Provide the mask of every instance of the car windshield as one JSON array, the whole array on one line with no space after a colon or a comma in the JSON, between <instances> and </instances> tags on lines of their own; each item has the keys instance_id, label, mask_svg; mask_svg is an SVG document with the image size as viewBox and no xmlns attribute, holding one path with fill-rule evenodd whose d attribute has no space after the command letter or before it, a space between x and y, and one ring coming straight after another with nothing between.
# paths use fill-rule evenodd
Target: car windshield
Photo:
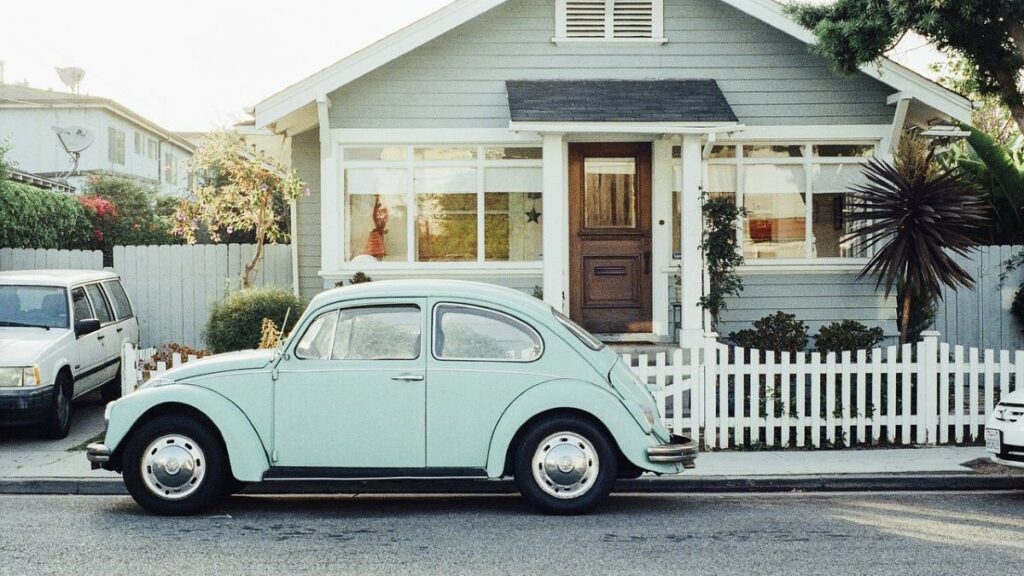
<instances>
[{"instance_id":1,"label":"car windshield","mask_svg":"<svg viewBox=\"0 0 1024 576\"><path fill-rule=\"evenodd\" d=\"M585 329L560 312L552 308L552 311L556 319L568 329L572 333L585 345L589 348L596 351L603 349L605 345Z\"/></svg>"},{"instance_id":2,"label":"car windshield","mask_svg":"<svg viewBox=\"0 0 1024 576\"><path fill-rule=\"evenodd\" d=\"M0 285L0 327L63 328L69 328L69 318L67 296L64 288L56 287L5 285Z\"/></svg>"}]
</instances>

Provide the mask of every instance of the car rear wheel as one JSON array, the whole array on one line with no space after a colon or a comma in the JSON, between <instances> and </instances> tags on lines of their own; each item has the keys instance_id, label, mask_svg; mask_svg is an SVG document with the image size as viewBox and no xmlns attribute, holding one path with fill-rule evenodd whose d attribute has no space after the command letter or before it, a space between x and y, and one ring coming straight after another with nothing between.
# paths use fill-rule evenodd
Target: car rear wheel
<instances>
[{"instance_id":1,"label":"car rear wheel","mask_svg":"<svg viewBox=\"0 0 1024 576\"><path fill-rule=\"evenodd\" d=\"M125 446L123 461L123 476L126 487L135 501L148 511L160 515L191 515L208 508L227 493L229 473L226 452L218 435L205 424L187 416L170 415L158 417L143 425L131 435Z\"/></svg>"},{"instance_id":2,"label":"car rear wheel","mask_svg":"<svg viewBox=\"0 0 1024 576\"><path fill-rule=\"evenodd\" d=\"M523 437L516 450L514 471L516 483L524 497L544 512L551 514L580 514L591 510L608 496L618 475L618 466L615 449L604 431L587 419L568 416L543 421L529 430Z\"/></svg>"},{"instance_id":3,"label":"car rear wheel","mask_svg":"<svg viewBox=\"0 0 1024 576\"><path fill-rule=\"evenodd\" d=\"M102 386L100 391L102 400L105 402L111 402L120 398L122 394L121 369L119 368L114 378Z\"/></svg>"},{"instance_id":4,"label":"car rear wheel","mask_svg":"<svg viewBox=\"0 0 1024 576\"><path fill-rule=\"evenodd\" d=\"M61 373L57 378L54 386L52 398L41 430L44 437L50 439L62 439L67 437L69 433L73 406L72 398L73 390L73 381L65 373Z\"/></svg>"}]
</instances>

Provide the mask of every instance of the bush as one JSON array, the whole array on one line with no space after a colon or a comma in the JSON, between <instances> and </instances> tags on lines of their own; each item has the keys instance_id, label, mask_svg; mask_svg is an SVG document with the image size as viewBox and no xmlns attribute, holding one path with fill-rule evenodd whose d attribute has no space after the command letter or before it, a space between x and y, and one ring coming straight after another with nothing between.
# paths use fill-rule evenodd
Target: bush
<instances>
[{"instance_id":1,"label":"bush","mask_svg":"<svg viewBox=\"0 0 1024 576\"><path fill-rule=\"evenodd\" d=\"M737 346L767 351L798 353L804 351L808 342L808 327L801 321L797 320L795 315L778 312L755 321L753 329L746 329L731 333L729 337Z\"/></svg>"},{"instance_id":2,"label":"bush","mask_svg":"<svg viewBox=\"0 0 1024 576\"><path fill-rule=\"evenodd\" d=\"M259 288L245 290L232 294L213 308L204 335L207 346L215 354L233 351L255 349L259 346L261 339L263 320L270 319L275 322L283 322L287 313L288 319L287 325L282 329L286 333L293 327L305 308L298 298L287 290Z\"/></svg>"},{"instance_id":3,"label":"bush","mask_svg":"<svg viewBox=\"0 0 1024 576\"><path fill-rule=\"evenodd\" d=\"M846 351L869 350L881 343L884 338L884 331L881 327L870 328L859 322L848 320L840 322L834 322L827 326L822 327L816 337L816 349L823 354L830 352L840 353Z\"/></svg>"},{"instance_id":4,"label":"bush","mask_svg":"<svg viewBox=\"0 0 1024 576\"><path fill-rule=\"evenodd\" d=\"M109 176L91 177L85 191L86 195L78 197L92 226L91 248L104 251L107 266L112 264L112 253L114 245L151 245L182 244L182 239L171 233L171 219L160 214L162 204L155 191L134 180Z\"/></svg>"},{"instance_id":5,"label":"bush","mask_svg":"<svg viewBox=\"0 0 1024 576\"><path fill-rule=\"evenodd\" d=\"M1020 288L1016 292L1011 307L1011 313L1017 320L1022 329L1022 333L1024 333L1024 284L1022 284Z\"/></svg>"},{"instance_id":6,"label":"bush","mask_svg":"<svg viewBox=\"0 0 1024 576\"><path fill-rule=\"evenodd\" d=\"M9 181L0 181L0 247L16 248L71 249L88 248L90 241L90 226L83 208L73 197L59 193Z\"/></svg>"}]
</instances>

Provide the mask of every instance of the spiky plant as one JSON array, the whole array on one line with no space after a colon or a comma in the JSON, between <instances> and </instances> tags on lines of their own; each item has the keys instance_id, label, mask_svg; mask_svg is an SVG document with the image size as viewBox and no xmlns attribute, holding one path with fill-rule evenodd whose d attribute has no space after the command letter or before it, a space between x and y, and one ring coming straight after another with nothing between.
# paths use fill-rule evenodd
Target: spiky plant
<instances>
[{"instance_id":1,"label":"spiky plant","mask_svg":"<svg viewBox=\"0 0 1024 576\"><path fill-rule=\"evenodd\" d=\"M884 286L887 298L895 286L900 286L900 342L906 343L913 296L928 303L940 300L942 286L973 288L975 279L953 259L953 254L966 255L977 246L978 229L987 224L985 202L977 189L956 172L936 170L931 162L931 153L919 147L907 146L902 148L894 163L872 158L864 169L866 183L852 187L853 198L847 216L850 221L861 223L850 235L867 249L876 249L859 276L877 275L877 287Z\"/></svg>"}]
</instances>

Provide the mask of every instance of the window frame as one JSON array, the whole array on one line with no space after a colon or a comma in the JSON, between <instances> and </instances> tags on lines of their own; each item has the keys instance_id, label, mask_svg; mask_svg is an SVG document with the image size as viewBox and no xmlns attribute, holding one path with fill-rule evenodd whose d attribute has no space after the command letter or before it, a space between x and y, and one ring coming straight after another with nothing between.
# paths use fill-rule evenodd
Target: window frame
<instances>
[{"instance_id":1,"label":"window frame","mask_svg":"<svg viewBox=\"0 0 1024 576\"><path fill-rule=\"evenodd\" d=\"M115 279L113 280L107 280L99 283L111 307L112 312L114 313L115 321L118 322L131 319L135 317L135 312L134 307L123 286L123 285L119 279ZM128 308L128 316L120 317L114 304L113 299L108 288L109 284L116 284L120 289L123 295Z\"/></svg>"},{"instance_id":2,"label":"window frame","mask_svg":"<svg viewBox=\"0 0 1024 576\"><path fill-rule=\"evenodd\" d=\"M108 161L119 166L124 166L126 163L126 148L125 143L126 135L125 131L119 129L113 126L108 126Z\"/></svg>"},{"instance_id":3,"label":"window frame","mask_svg":"<svg viewBox=\"0 0 1024 576\"><path fill-rule=\"evenodd\" d=\"M91 282L81 285L84 291L93 311L93 317L101 321L101 326L108 326L118 322L116 313L103 287L101 282ZM89 290L89 286L94 286L99 293L106 307L111 320L104 322L96 315L98 308L92 295Z\"/></svg>"},{"instance_id":4,"label":"window frame","mask_svg":"<svg viewBox=\"0 0 1024 576\"><path fill-rule=\"evenodd\" d=\"M94 319L98 320L87 291L84 284L72 286L68 291L70 308L69 309L69 316L72 330L74 329L77 322L85 320ZM74 290L81 290L89 307L90 317L79 319L75 318Z\"/></svg>"},{"instance_id":5,"label":"window frame","mask_svg":"<svg viewBox=\"0 0 1024 576\"><path fill-rule=\"evenodd\" d=\"M485 363L491 364L497 363L531 364L541 360L546 352L546 343L541 333L533 325L510 313L485 306L445 300L436 302L432 306L431 320L429 332L430 338L430 354L432 359L439 362L452 362ZM463 358L439 357L435 346L437 341L436 334L440 327L439 317L440 309L447 306L477 310L496 315L502 316L511 320L513 324L517 324L526 327L528 333L532 333L540 344L537 355L532 360L503 359Z\"/></svg>"},{"instance_id":6,"label":"window frame","mask_svg":"<svg viewBox=\"0 0 1024 576\"><path fill-rule=\"evenodd\" d=\"M664 0L651 0L652 6L651 37L643 37L615 36L614 24L615 18L615 0L605 0L605 28L603 37L572 37L568 35L567 3L571 0L556 0L555 5L555 19L556 25L552 42L556 44L591 43L648 44L664 44L668 42L665 31Z\"/></svg>"}]
</instances>

